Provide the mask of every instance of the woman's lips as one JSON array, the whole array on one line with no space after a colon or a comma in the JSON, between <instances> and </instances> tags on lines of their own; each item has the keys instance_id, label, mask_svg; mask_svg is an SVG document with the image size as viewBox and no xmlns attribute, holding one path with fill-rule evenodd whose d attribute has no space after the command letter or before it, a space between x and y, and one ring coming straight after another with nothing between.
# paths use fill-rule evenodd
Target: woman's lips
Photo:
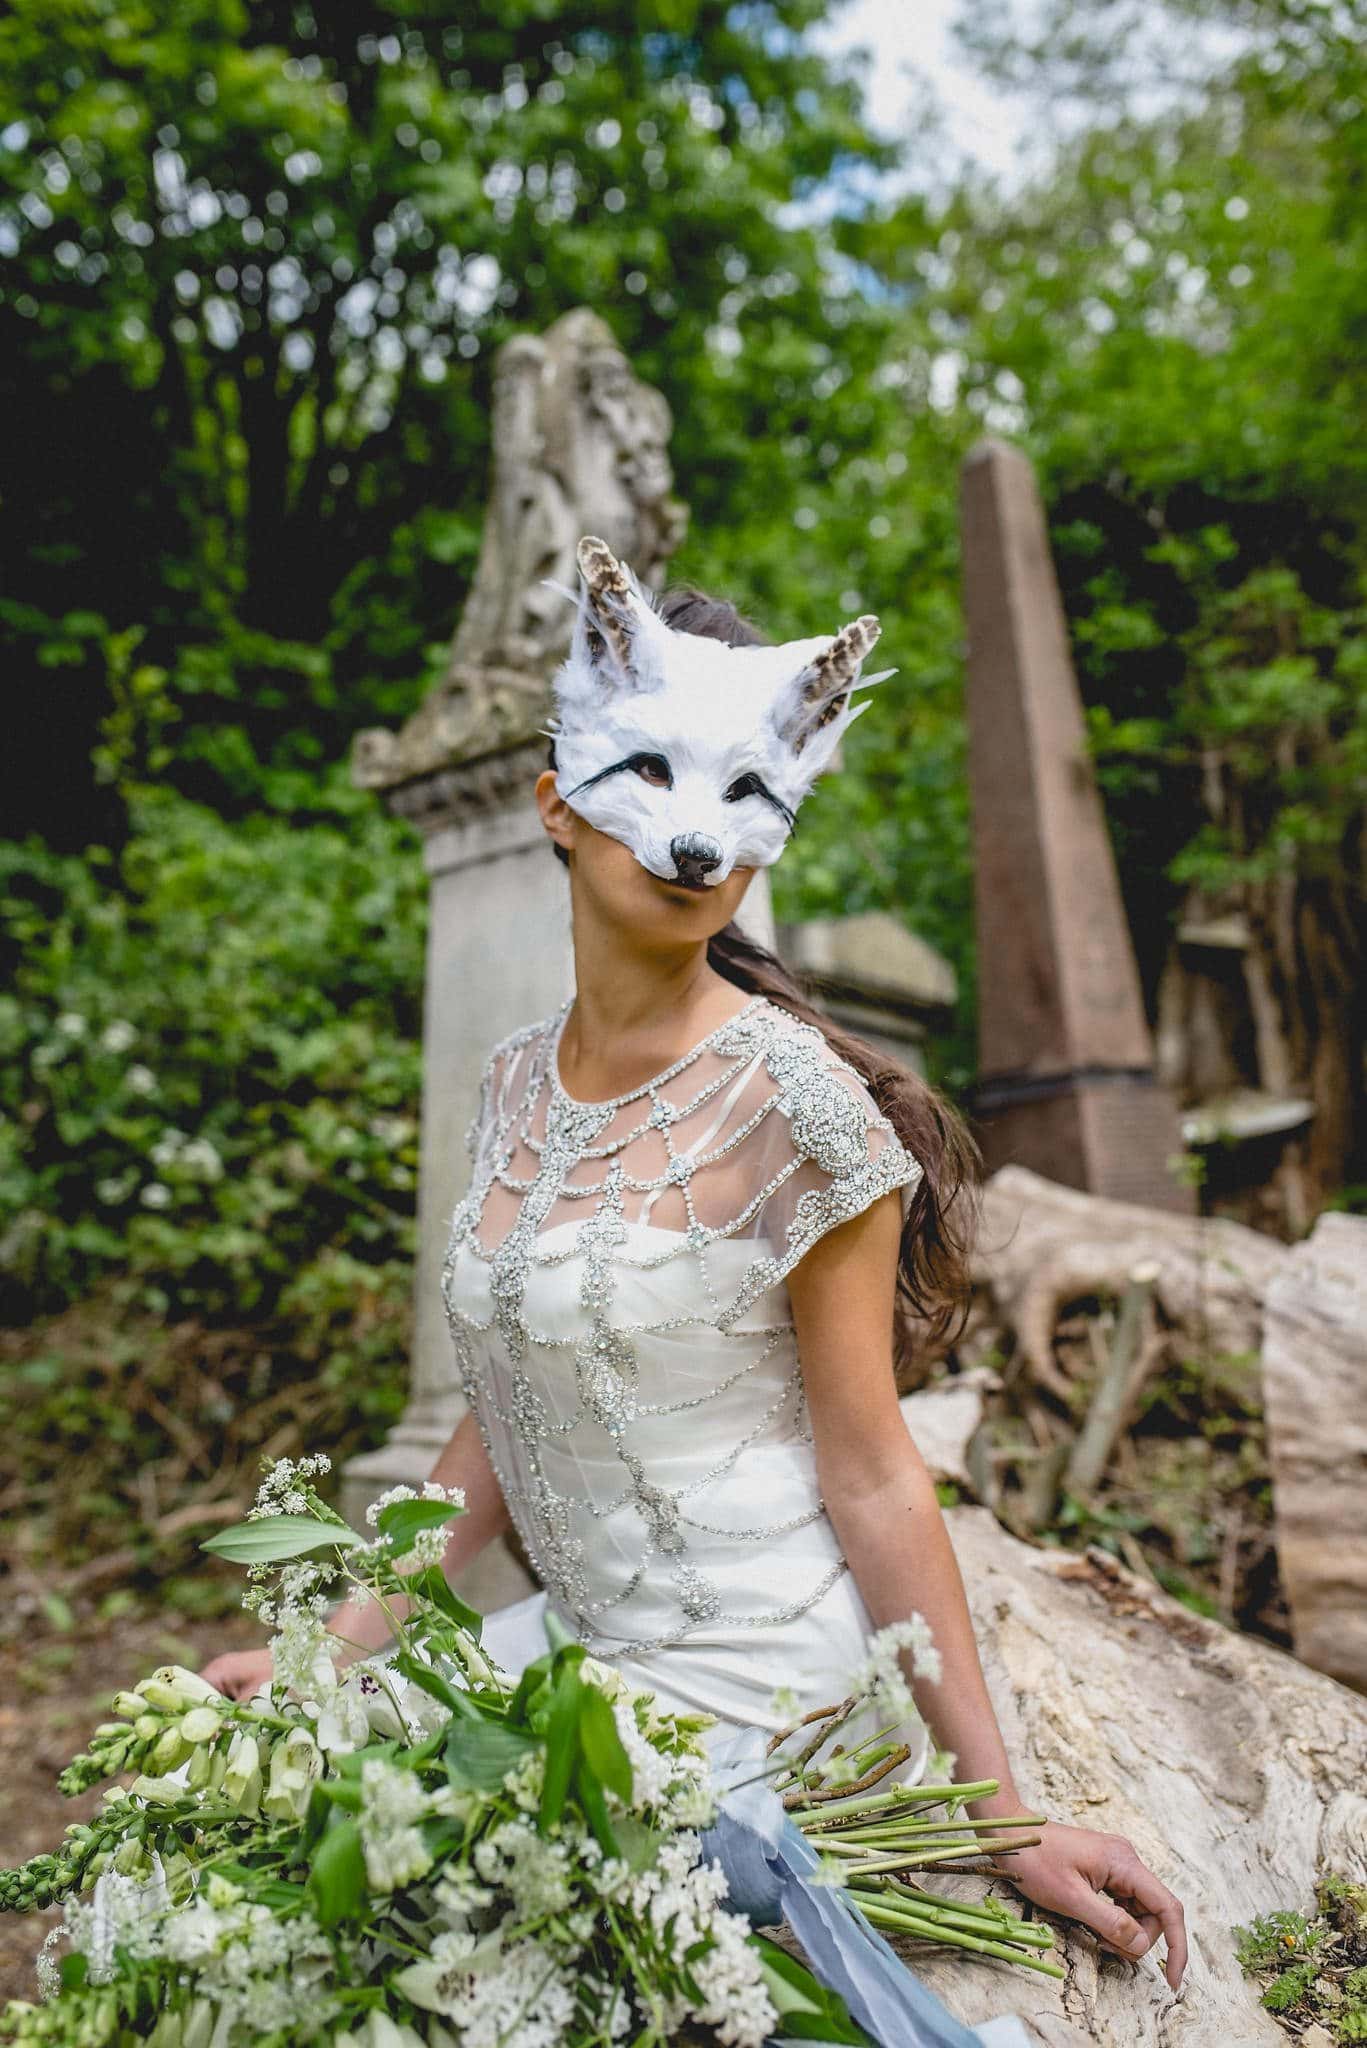
<instances>
[{"instance_id":1,"label":"woman's lips","mask_svg":"<svg viewBox=\"0 0 1367 2048\"><path fill-rule=\"evenodd\" d=\"M685 890L690 893L699 894L705 893L710 885L704 880L692 881L680 877L670 878L657 877L655 878L660 881L665 888Z\"/></svg>"}]
</instances>

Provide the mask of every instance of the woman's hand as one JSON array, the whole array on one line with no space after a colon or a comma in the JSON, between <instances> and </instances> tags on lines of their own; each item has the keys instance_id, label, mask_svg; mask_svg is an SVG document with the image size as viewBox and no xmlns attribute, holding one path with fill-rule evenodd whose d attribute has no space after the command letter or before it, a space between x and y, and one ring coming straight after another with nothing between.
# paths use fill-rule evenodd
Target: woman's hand
<instances>
[{"instance_id":1,"label":"woman's hand","mask_svg":"<svg viewBox=\"0 0 1367 2048\"><path fill-rule=\"evenodd\" d=\"M1166 1944L1164 1975L1173 1992L1179 1988L1188 1958L1183 1906L1146 1866L1127 1839L1049 1820L1042 1825L1040 1845L994 1859L993 1869L1010 1880L1028 1899L1048 1911L1080 1921L1094 1931L1106 1947L1135 1961L1147 1952L1161 1932Z\"/></svg>"},{"instance_id":2,"label":"woman's hand","mask_svg":"<svg viewBox=\"0 0 1367 2048\"><path fill-rule=\"evenodd\" d=\"M230 1699L241 1700L251 1697L263 1684L269 1684L273 1675L273 1658L269 1647L255 1650L228 1652L213 1658L199 1673L200 1678Z\"/></svg>"}]
</instances>

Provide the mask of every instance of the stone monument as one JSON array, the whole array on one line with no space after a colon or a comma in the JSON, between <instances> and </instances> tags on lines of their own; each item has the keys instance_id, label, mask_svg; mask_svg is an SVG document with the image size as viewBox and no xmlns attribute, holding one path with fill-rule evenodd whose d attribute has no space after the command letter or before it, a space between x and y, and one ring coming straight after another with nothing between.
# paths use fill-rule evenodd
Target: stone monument
<instances>
[{"instance_id":1,"label":"stone monument","mask_svg":"<svg viewBox=\"0 0 1367 2048\"><path fill-rule=\"evenodd\" d=\"M782 926L778 930L779 950L786 964L801 976L827 1015L891 1058L924 1075L926 1069L925 1048L929 1036L950 1024L957 999L957 983L952 964L897 918L885 912L869 912Z\"/></svg>"},{"instance_id":2,"label":"stone monument","mask_svg":"<svg viewBox=\"0 0 1367 2048\"><path fill-rule=\"evenodd\" d=\"M969 765L974 817L980 1076L972 1106L988 1173L1013 1161L1057 1182L1122 1200L1191 1214L1194 1196L1170 1164L1183 1149L1175 1103L1155 1078L1153 1046L1085 727L1037 484L1027 458L1007 444L989 438L970 451L962 476L963 559L968 638Z\"/></svg>"},{"instance_id":3,"label":"stone monument","mask_svg":"<svg viewBox=\"0 0 1367 2048\"><path fill-rule=\"evenodd\" d=\"M544 729L551 709L550 678L568 650L574 608L543 579L577 590L576 543L595 532L654 589L687 527L687 508L673 496L668 447L671 419L664 396L637 379L604 320L582 307L563 316L541 336L519 335L502 346L493 373L491 498L476 572L442 680L400 731L370 730L356 736L353 777L418 827L431 886L425 993L414 1351L407 1411L386 1444L347 1466L342 1509L354 1520L382 1487L425 1477L463 1411L439 1286L450 1220L470 1170L463 1136L477 1106L480 1073L490 1045L511 1031L554 1011L573 990L566 874L545 839L531 792L548 754ZM463 1583L468 1597L484 1608L518 1595L529 1583L503 1547L495 1545ZM755 939L773 944L767 878L758 874L747 895L743 922Z\"/></svg>"}]
</instances>

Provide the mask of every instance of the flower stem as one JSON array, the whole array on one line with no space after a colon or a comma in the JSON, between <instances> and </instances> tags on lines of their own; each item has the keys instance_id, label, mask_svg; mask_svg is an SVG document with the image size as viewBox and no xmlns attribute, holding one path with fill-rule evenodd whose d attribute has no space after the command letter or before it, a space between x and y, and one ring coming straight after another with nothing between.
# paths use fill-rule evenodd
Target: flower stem
<instances>
[{"instance_id":1,"label":"flower stem","mask_svg":"<svg viewBox=\"0 0 1367 2048\"><path fill-rule=\"evenodd\" d=\"M910 1907L893 1906L871 1900L860 1899L858 1909L873 1923L893 1931L986 1954L993 1955L1058 1979L1067 1975L1063 1966L1049 1958L1017 1949L1007 1942L980 1937L961 1929L945 1925L939 1918L912 1911Z\"/></svg>"},{"instance_id":2,"label":"flower stem","mask_svg":"<svg viewBox=\"0 0 1367 2048\"><path fill-rule=\"evenodd\" d=\"M833 1826L850 1814L875 1811L896 1805L935 1805L951 1801L959 1803L990 1796L999 1790L999 1780L986 1780L959 1785L899 1785L877 1792L820 1803L813 1807L813 1817L822 1827ZM792 1810L801 1812L801 1805Z\"/></svg>"}]
</instances>

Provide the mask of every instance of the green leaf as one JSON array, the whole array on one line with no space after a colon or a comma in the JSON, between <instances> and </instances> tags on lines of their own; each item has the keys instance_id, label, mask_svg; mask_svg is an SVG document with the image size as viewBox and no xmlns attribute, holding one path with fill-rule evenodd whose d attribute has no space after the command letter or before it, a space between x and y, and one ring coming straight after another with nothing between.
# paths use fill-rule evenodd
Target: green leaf
<instances>
[{"instance_id":1,"label":"green leaf","mask_svg":"<svg viewBox=\"0 0 1367 2048\"><path fill-rule=\"evenodd\" d=\"M461 1505L442 1501L418 1499L394 1502L380 1511L376 1523L377 1531L388 1539L392 1554L398 1556L407 1554L419 1534L453 1519L465 1511Z\"/></svg>"},{"instance_id":2,"label":"green leaf","mask_svg":"<svg viewBox=\"0 0 1367 2048\"><path fill-rule=\"evenodd\" d=\"M393 1657L393 1665L401 1674L447 1708L452 1715L464 1720L482 1718L466 1693L451 1684L428 1664L405 1651Z\"/></svg>"},{"instance_id":3,"label":"green leaf","mask_svg":"<svg viewBox=\"0 0 1367 2048\"><path fill-rule=\"evenodd\" d=\"M524 1668L508 1707L508 1719L515 1722L521 1722L529 1718L534 1709L534 1701L551 1682L553 1671L553 1660L548 1652Z\"/></svg>"},{"instance_id":4,"label":"green leaf","mask_svg":"<svg viewBox=\"0 0 1367 2048\"><path fill-rule=\"evenodd\" d=\"M576 1787L580 1803L594 1835L606 1855L614 1856L618 1855L618 1845L609 1817L599 1781L589 1770L581 1769L577 1775Z\"/></svg>"},{"instance_id":5,"label":"green leaf","mask_svg":"<svg viewBox=\"0 0 1367 2048\"><path fill-rule=\"evenodd\" d=\"M452 1621L478 1640L481 1633L484 1618L480 1612L469 1606L457 1596L440 1567L432 1566L409 1577L406 1582L414 1597L427 1599Z\"/></svg>"},{"instance_id":6,"label":"green leaf","mask_svg":"<svg viewBox=\"0 0 1367 2048\"><path fill-rule=\"evenodd\" d=\"M577 1646L577 1641L548 1605L543 1612L543 1624L548 1641L553 1652L568 1647Z\"/></svg>"},{"instance_id":7,"label":"green leaf","mask_svg":"<svg viewBox=\"0 0 1367 2048\"><path fill-rule=\"evenodd\" d=\"M781 2019L783 2039L816 2040L848 2044L848 2048L876 2048L870 2037L849 2012L841 1996L820 1983L809 1969L764 1934L751 1934L748 1945L758 1951L761 1969L769 1995Z\"/></svg>"},{"instance_id":8,"label":"green leaf","mask_svg":"<svg viewBox=\"0 0 1367 2048\"><path fill-rule=\"evenodd\" d=\"M654 1865L663 1836L634 1815L628 1814L617 1817L614 1826L620 1854L634 1872L641 1872Z\"/></svg>"},{"instance_id":9,"label":"green leaf","mask_svg":"<svg viewBox=\"0 0 1367 2048\"><path fill-rule=\"evenodd\" d=\"M539 1813L539 1826L543 1833L548 1832L562 1813L579 1751L579 1696L584 1689L576 1671L563 1672L555 1685L546 1737L546 1767Z\"/></svg>"},{"instance_id":10,"label":"green leaf","mask_svg":"<svg viewBox=\"0 0 1367 2048\"><path fill-rule=\"evenodd\" d=\"M611 1708L605 1696L590 1685L585 1685L580 1710L579 1737L585 1760L603 1784L625 1804L630 1804L633 1786L633 1773L631 1763L621 1739Z\"/></svg>"},{"instance_id":11,"label":"green leaf","mask_svg":"<svg viewBox=\"0 0 1367 2048\"><path fill-rule=\"evenodd\" d=\"M516 1767L536 1745L533 1739L499 1721L481 1719L477 1721L464 1721L450 1728L444 1756L451 1782L482 1792L497 1792L507 1773Z\"/></svg>"},{"instance_id":12,"label":"green leaf","mask_svg":"<svg viewBox=\"0 0 1367 2048\"><path fill-rule=\"evenodd\" d=\"M314 1853L308 1888L314 1900L319 1920L323 1926L332 1926L357 1912L365 1893L366 1877L363 1851L358 1824L353 1818L336 1822L323 1837Z\"/></svg>"},{"instance_id":13,"label":"green leaf","mask_svg":"<svg viewBox=\"0 0 1367 2048\"><path fill-rule=\"evenodd\" d=\"M313 1788L311 1799L319 1799L327 1806L335 1806L351 1813L358 1813L361 1805L361 1789L359 1783L349 1778L328 1779Z\"/></svg>"},{"instance_id":14,"label":"green leaf","mask_svg":"<svg viewBox=\"0 0 1367 2048\"><path fill-rule=\"evenodd\" d=\"M203 1550L238 1563L251 1565L287 1560L326 1546L348 1549L358 1545L364 1540L346 1525L329 1523L305 1516L276 1515L245 1522L203 1541L200 1546Z\"/></svg>"},{"instance_id":15,"label":"green leaf","mask_svg":"<svg viewBox=\"0 0 1367 2048\"><path fill-rule=\"evenodd\" d=\"M251 1895L253 1903L267 1904L279 1912L300 1910L303 1906L306 1898L306 1887L278 1878L262 1878L259 1873L253 1873L251 1885Z\"/></svg>"},{"instance_id":16,"label":"green leaf","mask_svg":"<svg viewBox=\"0 0 1367 2048\"><path fill-rule=\"evenodd\" d=\"M312 1789L301 1827L299 1847L304 1857L315 1846L325 1830L331 1808L331 1804L323 1784L315 1783Z\"/></svg>"}]
</instances>

